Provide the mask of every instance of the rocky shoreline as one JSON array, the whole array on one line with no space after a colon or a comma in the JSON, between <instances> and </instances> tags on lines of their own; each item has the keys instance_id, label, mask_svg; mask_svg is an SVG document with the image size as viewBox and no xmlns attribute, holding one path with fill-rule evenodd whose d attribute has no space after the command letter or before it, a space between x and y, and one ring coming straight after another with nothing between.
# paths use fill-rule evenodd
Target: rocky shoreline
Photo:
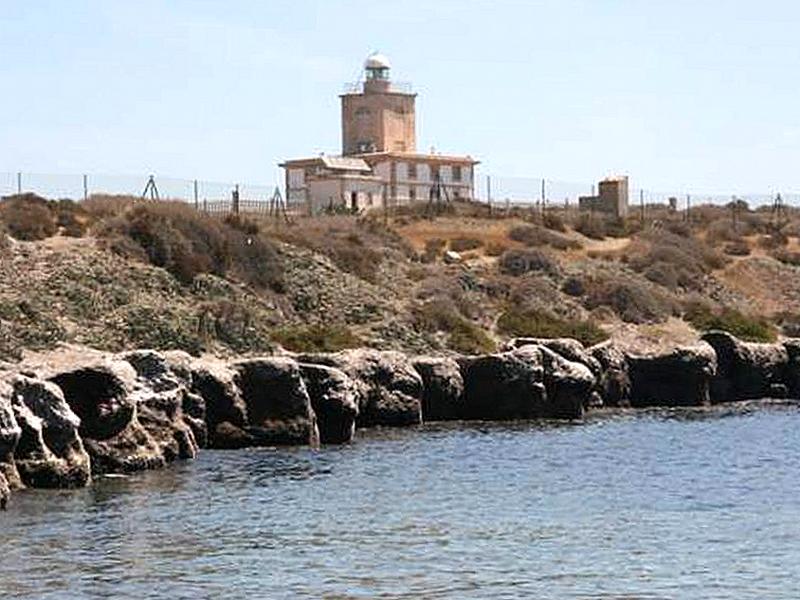
<instances>
[{"instance_id":1,"label":"rocky shoreline","mask_svg":"<svg viewBox=\"0 0 800 600\"><path fill-rule=\"evenodd\" d=\"M640 356L608 343L587 348L572 339L513 339L502 352L477 356L442 357L408 356L400 352L358 349L329 354L288 354L231 360L193 357L185 353L144 350L112 354L72 346L27 358L20 363L0 363L0 507L4 508L13 490L25 488L74 488L89 485L94 477L163 467L176 460L194 458L201 448L227 449L260 446L338 444L350 442L357 427L405 427L431 421L549 419L580 420L586 412L606 407L700 406L765 398L800 399L800 338L772 344L747 343L721 332L710 332L696 345Z\"/></svg>"}]
</instances>

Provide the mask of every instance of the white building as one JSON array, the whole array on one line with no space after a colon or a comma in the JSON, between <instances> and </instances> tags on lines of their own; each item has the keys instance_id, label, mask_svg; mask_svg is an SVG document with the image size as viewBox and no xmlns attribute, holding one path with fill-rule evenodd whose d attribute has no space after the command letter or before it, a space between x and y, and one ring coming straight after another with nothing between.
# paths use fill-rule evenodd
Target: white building
<instances>
[{"instance_id":1,"label":"white building","mask_svg":"<svg viewBox=\"0 0 800 600\"><path fill-rule=\"evenodd\" d=\"M334 207L345 207L352 210L360 210L387 205L393 206L436 199L451 200L473 198L476 160L468 156L447 156L434 153L416 153L415 108L416 94L410 93L406 87L395 85L389 78L390 64L384 56L373 54L365 61L365 78L342 95L342 156L334 157L324 156L286 161L279 166L285 168L285 188L287 201L291 204L305 204L311 213Z\"/></svg>"}]
</instances>

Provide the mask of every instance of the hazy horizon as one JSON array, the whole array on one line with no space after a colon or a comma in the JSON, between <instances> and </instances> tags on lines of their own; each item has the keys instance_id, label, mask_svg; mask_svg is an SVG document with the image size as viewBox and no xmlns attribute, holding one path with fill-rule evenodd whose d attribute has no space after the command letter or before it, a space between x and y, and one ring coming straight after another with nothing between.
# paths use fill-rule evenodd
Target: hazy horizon
<instances>
[{"instance_id":1,"label":"hazy horizon","mask_svg":"<svg viewBox=\"0 0 800 600\"><path fill-rule=\"evenodd\" d=\"M787 2L708 2L450 2L407 3L172 2L169 6L156 2L3 2L0 14L0 73L7 93L0 95L0 171L131 173L153 172L179 177L275 184L280 160L340 151L339 95L346 83L357 80L366 54L378 49L392 59L394 80L411 82L417 94L418 150L470 154L481 160L481 174L539 177L568 182L590 182L613 173L630 174L633 185L666 191L741 192L799 191L794 174L800 154L800 117L796 108L800 84L792 75L800 61L800 6Z\"/></svg>"}]
</instances>

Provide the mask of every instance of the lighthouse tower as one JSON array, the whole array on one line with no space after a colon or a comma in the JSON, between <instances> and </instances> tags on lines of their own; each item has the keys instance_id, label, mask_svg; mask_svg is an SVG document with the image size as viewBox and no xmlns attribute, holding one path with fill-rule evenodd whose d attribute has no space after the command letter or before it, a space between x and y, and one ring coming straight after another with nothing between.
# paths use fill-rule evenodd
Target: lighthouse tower
<instances>
[{"instance_id":1,"label":"lighthouse tower","mask_svg":"<svg viewBox=\"0 0 800 600\"><path fill-rule=\"evenodd\" d=\"M390 76L391 63L383 54L373 53L364 62L364 79L349 92L341 95L342 119L342 152L344 156L381 152L416 152L415 114L415 101L416 95L392 83Z\"/></svg>"}]
</instances>

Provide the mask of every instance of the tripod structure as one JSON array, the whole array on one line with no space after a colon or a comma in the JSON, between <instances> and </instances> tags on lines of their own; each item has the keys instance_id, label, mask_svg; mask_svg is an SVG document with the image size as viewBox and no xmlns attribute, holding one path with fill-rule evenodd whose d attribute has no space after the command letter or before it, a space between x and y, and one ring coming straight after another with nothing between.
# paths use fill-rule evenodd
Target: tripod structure
<instances>
[{"instance_id":1,"label":"tripod structure","mask_svg":"<svg viewBox=\"0 0 800 600\"><path fill-rule=\"evenodd\" d=\"M147 183L141 196L142 199L148 199L148 194L150 200L158 201L160 198L159 194L155 180L154 175L150 175L148 179Z\"/></svg>"},{"instance_id":2,"label":"tripod structure","mask_svg":"<svg viewBox=\"0 0 800 600\"><path fill-rule=\"evenodd\" d=\"M427 211L429 215L437 214L441 212L444 205L450 205L450 200L449 193L446 186L442 185L441 177L437 169L434 174L433 181L429 193L429 197Z\"/></svg>"},{"instance_id":3,"label":"tripod structure","mask_svg":"<svg viewBox=\"0 0 800 600\"><path fill-rule=\"evenodd\" d=\"M281 194L280 189L276 186L273 194L269 202L268 215L278 221L282 217L287 224L291 222L287 211L286 204Z\"/></svg>"},{"instance_id":4,"label":"tripod structure","mask_svg":"<svg viewBox=\"0 0 800 600\"><path fill-rule=\"evenodd\" d=\"M771 213L772 226L777 231L781 230L788 222L788 216L786 206L780 193L778 193L773 201Z\"/></svg>"}]
</instances>

